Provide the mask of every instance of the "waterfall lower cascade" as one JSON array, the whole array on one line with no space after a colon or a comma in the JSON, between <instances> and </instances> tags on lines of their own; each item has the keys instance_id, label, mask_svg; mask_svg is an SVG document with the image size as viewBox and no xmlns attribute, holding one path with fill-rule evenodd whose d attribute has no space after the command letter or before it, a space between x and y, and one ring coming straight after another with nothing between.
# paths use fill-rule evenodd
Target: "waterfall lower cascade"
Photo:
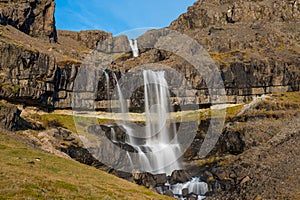
<instances>
[{"instance_id":1,"label":"waterfall lower cascade","mask_svg":"<svg viewBox=\"0 0 300 200\"><path fill-rule=\"evenodd\" d=\"M129 43L132 50L133 54L134 57L138 57L139 55L139 51L137 42L136 38L135 40L129 39Z\"/></svg>"},{"instance_id":2,"label":"waterfall lower cascade","mask_svg":"<svg viewBox=\"0 0 300 200\"><path fill-rule=\"evenodd\" d=\"M178 157L181 153L179 142L177 138L175 123L168 118L168 114L172 111L170 103L170 96L168 84L165 78L165 72L161 71L143 70L144 91L145 125L143 128L137 128L131 125L124 119L121 125L126 131L128 134L126 139L126 143L133 147L137 152L133 157L128 154L134 170L138 165L137 169L143 172L148 172L152 174L161 174L165 173L169 176L175 170L183 169L178 161ZM167 183L165 187L157 188L159 190L164 193L165 188L172 191L176 197L183 199L182 193L182 189L187 188L189 193L194 193L198 199L202 199L204 194L208 191L206 183L200 182L199 178L193 178L192 180L186 183L171 185ZM115 76L117 91L119 100L120 110L123 114L124 118L128 113L128 107L121 91L121 88Z\"/></svg>"},{"instance_id":3,"label":"waterfall lower cascade","mask_svg":"<svg viewBox=\"0 0 300 200\"><path fill-rule=\"evenodd\" d=\"M201 181L198 177L194 177L191 181L184 183L178 183L174 185L168 185L167 183L166 187L167 187L173 192L174 196L181 199L185 199L183 193L184 189L187 189L188 192L186 193L198 195L197 196L197 199L200 200L205 199L205 193L208 192L208 187L207 183Z\"/></svg>"}]
</instances>

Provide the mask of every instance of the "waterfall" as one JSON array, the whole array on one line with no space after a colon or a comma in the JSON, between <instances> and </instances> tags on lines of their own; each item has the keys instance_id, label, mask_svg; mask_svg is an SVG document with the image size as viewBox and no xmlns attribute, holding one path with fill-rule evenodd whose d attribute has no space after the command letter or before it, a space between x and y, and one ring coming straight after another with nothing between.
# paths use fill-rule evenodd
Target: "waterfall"
<instances>
[{"instance_id":1,"label":"waterfall","mask_svg":"<svg viewBox=\"0 0 300 200\"><path fill-rule=\"evenodd\" d=\"M170 101L170 96L167 82L164 76L166 74L162 71L155 72L150 70L143 71L144 87L144 95L146 123L142 129L124 122L124 118L122 126L128 134L126 141L129 145L135 148L138 152L132 160L137 163L140 168L139 170L152 173L152 174L165 173L169 175L175 170L182 169L177 159L180 152L180 146L177 140L175 125L168 120L168 114L171 110ZM115 74L116 84L121 110L124 116L129 112L119 85Z\"/></svg>"},{"instance_id":2,"label":"waterfall","mask_svg":"<svg viewBox=\"0 0 300 200\"><path fill-rule=\"evenodd\" d=\"M138 57L139 55L139 51L137 42L136 38L135 40L129 39L129 43L132 50L133 54L134 57Z\"/></svg>"},{"instance_id":3,"label":"waterfall","mask_svg":"<svg viewBox=\"0 0 300 200\"><path fill-rule=\"evenodd\" d=\"M116 142L117 140L115 131L112 127L111 130L111 138L113 142Z\"/></svg>"},{"instance_id":4,"label":"waterfall","mask_svg":"<svg viewBox=\"0 0 300 200\"><path fill-rule=\"evenodd\" d=\"M104 73L106 81L107 96L107 100L109 100L110 92L110 85L109 83L110 79L109 81L109 76L107 72L105 70Z\"/></svg>"},{"instance_id":5,"label":"waterfall","mask_svg":"<svg viewBox=\"0 0 300 200\"><path fill-rule=\"evenodd\" d=\"M126 100L125 100L121 90L120 86L118 82L118 80L115 74L113 74L113 76L116 82L117 91L119 100L121 114L122 112L124 115L124 117L127 112L128 114L128 110Z\"/></svg>"},{"instance_id":6,"label":"waterfall","mask_svg":"<svg viewBox=\"0 0 300 200\"><path fill-rule=\"evenodd\" d=\"M138 153L132 154L126 151L126 155L132 168L133 169L137 169L144 172L148 172L154 174L160 174L165 173L170 176L173 171L182 168L178 162L177 158L180 153L180 147L177 139L176 128L174 123L168 119L168 114L172 111L170 103L170 94L164 71L158 71L144 70L142 74L143 75L144 91L145 123L143 128L126 122L126 114L128 114L128 109L119 84L115 74L114 74L121 110L124 116L121 125L127 132L126 143L135 149ZM208 184L200 181L200 178L196 177L185 183L178 183L174 185L167 183L163 186L155 188L162 194L167 190L172 190L174 197L184 200L187 199L182 194L183 189L187 189L189 194L195 194L198 200L201 200L205 198L205 193L208 192Z\"/></svg>"},{"instance_id":7,"label":"waterfall","mask_svg":"<svg viewBox=\"0 0 300 200\"><path fill-rule=\"evenodd\" d=\"M153 173L164 173L171 174L175 169L182 169L177 160L177 156L180 152L180 147L177 140L175 128L173 124L168 123L168 114L171 110L170 102L170 96L167 82L165 78L165 71L160 71L156 72L149 70L143 71L144 85L144 93L145 111L146 119L145 134L146 142L145 146L148 147L152 154L146 154L147 158L150 162L150 166L148 167L147 171Z\"/></svg>"}]
</instances>

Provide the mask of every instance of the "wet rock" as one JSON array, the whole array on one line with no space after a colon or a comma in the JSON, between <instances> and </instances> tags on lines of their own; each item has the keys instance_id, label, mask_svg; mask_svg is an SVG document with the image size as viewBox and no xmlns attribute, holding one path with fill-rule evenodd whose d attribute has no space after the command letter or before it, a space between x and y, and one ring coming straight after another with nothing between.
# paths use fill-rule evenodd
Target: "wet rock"
<instances>
[{"instance_id":1,"label":"wet rock","mask_svg":"<svg viewBox=\"0 0 300 200\"><path fill-rule=\"evenodd\" d=\"M184 188L183 190L182 188L182 195L183 197L187 197L189 193L189 192L188 188Z\"/></svg>"},{"instance_id":2,"label":"wet rock","mask_svg":"<svg viewBox=\"0 0 300 200\"><path fill-rule=\"evenodd\" d=\"M207 182L206 183L214 180L214 177L212 173L208 171L205 171L203 175L203 176L200 177L200 181L201 179L203 182Z\"/></svg>"},{"instance_id":3,"label":"wet rock","mask_svg":"<svg viewBox=\"0 0 300 200\"><path fill-rule=\"evenodd\" d=\"M111 124L113 125L100 125L102 131L104 131L107 138L113 141L113 142L124 143L126 142L126 130L120 126L116 124ZM99 127L95 126L92 126L96 128L95 131L96 129L98 132L101 130L97 130Z\"/></svg>"},{"instance_id":4,"label":"wet rock","mask_svg":"<svg viewBox=\"0 0 300 200\"><path fill-rule=\"evenodd\" d=\"M172 172L170 179L170 184L183 183L184 183L190 180L191 178L191 176L184 170L176 170Z\"/></svg>"},{"instance_id":5,"label":"wet rock","mask_svg":"<svg viewBox=\"0 0 300 200\"><path fill-rule=\"evenodd\" d=\"M216 168L214 168L213 170L212 168L212 173L220 180L222 180L226 178L227 176L226 172L220 169Z\"/></svg>"},{"instance_id":6,"label":"wet rock","mask_svg":"<svg viewBox=\"0 0 300 200\"><path fill-rule=\"evenodd\" d=\"M174 193L170 190L168 190L164 192L164 195L171 197L174 197Z\"/></svg>"},{"instance_id":7,"label":"wet rock","mask_svg":"<svg viewBox=\"0 0 300 200\"><path fill-rule=\"evenodd\" d=\"M197 200L198 199L198 195L192 193L187 196L187 200Z\"/></svg>"}]
</instances>

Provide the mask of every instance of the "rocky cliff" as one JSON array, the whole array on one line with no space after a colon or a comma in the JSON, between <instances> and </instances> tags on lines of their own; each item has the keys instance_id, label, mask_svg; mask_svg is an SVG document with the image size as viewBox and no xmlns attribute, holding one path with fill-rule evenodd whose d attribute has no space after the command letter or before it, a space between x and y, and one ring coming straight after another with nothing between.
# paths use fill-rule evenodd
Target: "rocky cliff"
<instances>
[{"instance_id":1,"label":"rocky cliff","mask_svg":"<svg viewBox=\"0 0 300 200\"><path fill-rule=\"evenodd\" d=\"M18 128L18 122L20 118L21 111L17 108L17 106L12 105L4 101L0 101L0 127L10 131L15 130Z\"/></svg>"},{"instance_id":2,"label":"rocky cliff","mask_svg":"<svg viewBox=\"0 0 300 200\"><path fill-rule=\"evenodd\" d=\"M269 93L299 90L300 74L299 70L300 62L299 55L300 51L299 42L299 1L268 1L198 1L176 20L171 24L170 28L187 35L196 40L204 49L198 51L206 55L207 59L214 61L220 72L223 79L227 97L226 102L235 103L251 100L253 96ZM126 37L119 37L111 38L111 34L100 31L84 31L78 32L58 31L59 44L48 44L40 40L22 34L8 26L1 26L1 33L1 61L2 79L0 97L46 108L71 108L73 87L78 70L82 62L92 59L92 65L107 62L105 66L109 71L119 73L118 78L124 77L127 72L143 64L155 63L169 66L183 76L177 80L171 79L177 74L168 73L168 79L176 85L173 92L174 98L176 91L183 91L184 81L188 80L192 88L184 94L175 98L174 102L183 106L190 103L196 103L202 105L210 104L211 100L209 96L207 84L210 80L206 77L209 73L201 74L184 58L159 48L164 40L168 39L168 31L163 29L149 31L137 39L141 53L138 58L133 58ZM10 24L22 31L33 36L42 35L56 35L53 16L54 2L48 0L41 3L34 1L19 3L12 1L6 1L1 4L3 24ZM99 77L96 95L91 95L96 101L94 109L105 109L110 106L106 100L112 96L115 79L110 75L111 89L107 97L107 87L104 75ZM142 105L138 90L130 98L130 104L133 109ZM51 33L45 33L50 26L40 26L39 20L44 19L54 26ZM24 11L27 5L35 15L11 14L6 14ZM23 16L27 16L33 22L30 27ZM13 23L14 20L3 20L19 18L18 23ZM189 97L193 102L188 99L181 99L184 95ZM148 48L150 43L153 48Z\"/></svg>"},{"instance_id":3,"label":"rocky cliff","mask_svg":"<svg viewBox=\"0 0 300 200\"><path fill-rule=\"evenodd\" d=\"M179 31L196 39L210 54L220 68L225 82L225 87L228 88L227 94L231 97L231 94L239 96L255 95L270 92L299 90L299 58L300 48L299 44L300 38L300 1L279 1L275 0L269 1L264 0L258 1L220 1L222 0L208 1L198 1L192 6L188 8L188 12L181 15L178 19L171 23L170 28ZM240 88L239 92L232 90L234 88ZM252 87L252 91L248 90Z\"/></svg>"},{"instance_id":4,"label":"rocky cliff","mask_svg":"<svg viewBox=\"0 0 300 200\"><path fill-rule=\"evenodd\" d=\"M56 31L54 14L55 10L55 4L54 0L23 0L19 1L13 0L0 0L0 25L9 25L13 26L21 31L34 37L39 37L49 39L49 41L57 42L57 33Z\"/></svg>"},{"instance_id":5,"label":"rocky cliff","mask_svg":"<svg viewBox=\"0 0 300 200\"><path fill-rule=\"evenodd\" d=\"M70 38L81 43L85 46L90 49L92 49L96 48L99 43L113 36L111 35L113 34L98 30L80 31L81 32L68 31L58 30L58 34L59 38Z\"/></svg>"}]
</instances>

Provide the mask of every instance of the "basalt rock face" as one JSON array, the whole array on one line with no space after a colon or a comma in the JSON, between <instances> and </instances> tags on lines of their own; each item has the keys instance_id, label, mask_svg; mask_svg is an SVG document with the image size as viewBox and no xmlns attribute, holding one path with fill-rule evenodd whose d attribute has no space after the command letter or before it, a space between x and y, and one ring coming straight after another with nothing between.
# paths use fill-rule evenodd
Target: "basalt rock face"
<instances>
[{"instance_id":1,"label":"basalt rock face","mask_svg":"<svg viewBox=\"0 0 300 200\"><path fill-rule=\"evenodd\" d=\"M42 53L33 51L11 44L0 42L1 60L0 58L1 80L1 84L0 97L12 102L17 102L40 107L44 107L50 109L55 107L60 108L70 108L70 100L69 96L72 89L72 81L76 75L78 65L74 64L66 63L64 68L60 68L52 56Z\"/></svg>"},{"instance_id":2,"label":"basalt rock face","mask_svg":"<svg viewBox=\"0 0 300 200\"><path fill-rule=\"evenodd\" d=\"M55 4L54 0L23 0L19 1L13 0L0 0L0 25L10 25L31 36L36 37L48 38L51 41L57 42L57 33L56 31L54 14L55 10Z\"/></svg>"},{"instance_id":3,"label":"basalt rock face","mask_svg":"<svg viewBox=\"0 0 300 200\"><path fill-rule=\"evenodd\" d=\"M112 35L113 34L98 30L93 30L76 32L70 31L58 30L58 36L61 37L68 37L80 42L88 48L91 49L93 49L97 47L98 43L112 37Z\"/></svg>"},{"instance_id":4,"label":"basalt rock face","mask_svg":"<svg viewBox=\"0 0 300 200\"><path fill-rule=\"evenodd\" d=\"M300 38L299 30L300 20L300 1L279 1L275 0L269 1L264 0L258 1L253 1L249 0L245 1L223 1L219 0L209 1L197 1L193 6L189 7L188 12L181 15L178 19L171 23L170 28L176 30L197 40L209 53L211 57L215 60L221 71L225 86L228 90L227 95L231 96L231 94L239 96L258 95L262 93L272 93L278 91L291 91L299 90L299 58L300 48L299 44Z\"/></svg>"},{"instance_id":5,"label":"basalt rock face","mask_svg":"<svg viewBox=\"0 0 300 200\"><path fill-rule=\"evenodd\" d=\"M300 51L299 46L300 34L299 36L300 12L300 1L219 1L197 1L193 6L189 7L188 12L181 15L178 19L171 23L170 28L176 30L197 40L209 53L211 58L215 60L221 72L229 101L236 102L242 101L253 95L259 95L265 93L271 93L279 91L295 91L299 90L299 66L300 68L299 55Z\"/></svg>"},{"instance_id":6,"label":"basalt rock face","mask_svg":"<svg viewBox=\"0 0 300 200\"><path fill-rule=\"evenodd\" d=\"M62 41L59 43L49 43L45 38L56 41L57 35L55 26L54 11L55 4L53 0L45 1L31 0L33 1L0 1L0 69L1 73L0 78L0 97L14 103L21 103L44 108L50 110L57 108L64 109L71 108L72 97L74 81L80 66L84 58L99 42L107 39L111 34L100 31L83 31L79 33L67 32L62 35Z\"/></svg>"}]
</instances>

